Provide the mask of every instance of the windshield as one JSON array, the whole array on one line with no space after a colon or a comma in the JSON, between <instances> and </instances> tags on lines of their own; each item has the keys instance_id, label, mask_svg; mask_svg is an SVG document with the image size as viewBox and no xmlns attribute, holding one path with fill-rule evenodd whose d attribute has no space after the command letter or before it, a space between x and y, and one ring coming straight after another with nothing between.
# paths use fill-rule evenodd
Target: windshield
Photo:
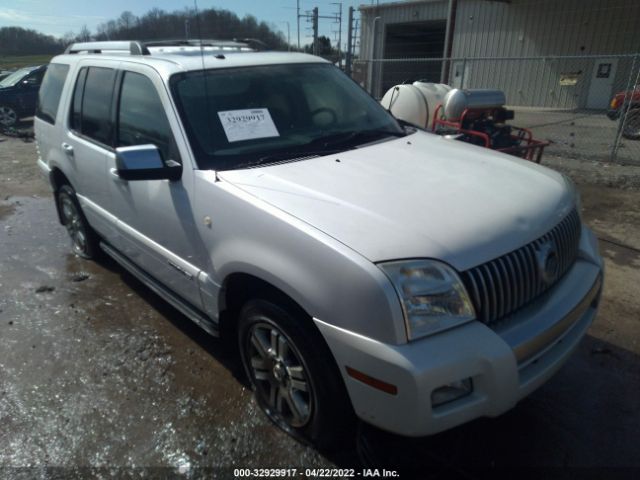
<instances>
[{"instance_id":1,"label":"windshield","mask_svg":"<svg viewBox=\"0 0 640 480\"><path fill-rule=\"evenodd\" d=\"M403 131L394 118L361 88L334 66L326 64L288 64L225 69L219 69L179 74L171 78L172 91L177 103L200 168L221 170L247 167L287 159L332 153L383 138L404 135Z\"/></svg>"},{"instance_id":2,"label":"windshield","mask_svg":"<svg viewBox=\"0 0 640 480\"><path fill-rule=\"evenodd\" d=\"M0 82L0 87L10 87L15 85L22 79L30 73L34 68L23 68L11 74L2 80Z\"/></svg>"}]
</instances>

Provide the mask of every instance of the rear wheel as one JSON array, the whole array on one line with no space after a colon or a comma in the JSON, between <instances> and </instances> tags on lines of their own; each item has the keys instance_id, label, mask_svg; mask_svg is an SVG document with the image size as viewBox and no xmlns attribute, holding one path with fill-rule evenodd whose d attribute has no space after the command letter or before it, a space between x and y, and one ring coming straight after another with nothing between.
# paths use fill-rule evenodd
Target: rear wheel
<instances>
[{"instance_id":1,"label":"rear wheel","mask_svg":"<svg viewBox=\"0 0 640 480\"><path fill-rule=\"evenodd\" d=\"M622 133L623 137L628 138L626 139L636 140L640 139L640 107L635 107L628 111L624 120L624 125Z\"/></svg>"},{"instance_id":2,"label":"rear wheel","mask_svg":"<svg viewBox=\"0 0 640 480\"><path fill-rule=\"evenodd\" d=\"M18 116L16 110L10 106L6 105L0 105L0 125L4 127L12 127L16 124L18 120Z\"/></svg>"},{"instance_id":3,"label":"rear wheel","mask_svg":"<svg viewBox=\"0 0 640 480\"><path fill-rule=\"evenodd\" d=\"M62 185L57 192L57 198L58 206L62 222L66 228L71 240L72 249L74 253L81 257L89 259L96 257L99 252L99 240L98 236L88 223L82 211L73 188L68 185Z\"/></svg>"},{"instance_id":4,"label":"rear wheel","mask_svg":"<svg viewBox=\"0 0 640 480\"><path fill-rule=\"evenodd\" d=\"M353 415L344 387L335 368L331 354L319 333L308 324L309 318L301 318L301 312L281 307L269 300L250 300L241 310L239 322L239 342L241 358L258 404L266 414L277 426L297 439L314 444L322 449L337 445L336 441L346 433L350 434Z\"/></svg>"}]
</instances>

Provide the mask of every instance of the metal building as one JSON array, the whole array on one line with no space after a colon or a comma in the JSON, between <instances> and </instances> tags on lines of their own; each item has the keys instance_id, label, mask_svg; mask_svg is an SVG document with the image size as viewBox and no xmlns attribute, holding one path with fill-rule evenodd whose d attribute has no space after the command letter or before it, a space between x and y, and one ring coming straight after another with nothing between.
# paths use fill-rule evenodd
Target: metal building
<instances>
[{"instance_id":1,"label":"metal building","mask_svg":"<svg viewBox=\"0 0 640 480\"><path fill-rule=\"evenodd\" d=\"M509 104L527 106L602 109L606 107L614 90L624 87L640 51L640 0L423 0L360 6L361 28L360 57L368 66L368 82L373 94L379 96L393 84L420 79L446 83L457 87L500 88L505 91ZM404 58L421 59L412 61L399 61Z\"/></svg>"}]
</instances>

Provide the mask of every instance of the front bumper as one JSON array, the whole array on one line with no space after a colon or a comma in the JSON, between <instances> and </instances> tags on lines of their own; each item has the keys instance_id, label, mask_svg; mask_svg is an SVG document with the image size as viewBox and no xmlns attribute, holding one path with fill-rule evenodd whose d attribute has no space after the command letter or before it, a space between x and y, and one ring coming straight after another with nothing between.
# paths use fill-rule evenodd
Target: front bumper
<instances>
[{"instance_id":1,"label":"front bumper","mask_svg":"<svg viewBox=\"0 0 640 480\"><path fill-rule=\"evenodd\" d=\"M365 421L388 431L407 436L422 436L440 432L482 416L492 417L502 414L549 379L571 355L595 317L602 286L602 261L598 254L595 236L583 227L579 257L570 270L550 291L512 316L504 327L492 329L480 322L472 322L457 328L402 345L389 345L336 327L319 320L315 320L333 353L340 368L356 414ZM473 379L473 391L470 395L434 408L431 403L431 393L441 386L467 378ZM373 388L345 373L347 366L397 387L397 394L393 395Z\"/></svg>"}]
</instances>

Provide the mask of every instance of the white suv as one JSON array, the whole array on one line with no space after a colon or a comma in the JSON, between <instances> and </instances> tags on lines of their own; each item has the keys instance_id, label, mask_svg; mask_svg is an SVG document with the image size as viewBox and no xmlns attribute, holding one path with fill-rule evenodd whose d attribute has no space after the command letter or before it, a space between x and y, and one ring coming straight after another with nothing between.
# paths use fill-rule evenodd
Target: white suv
<instances>
[{"instance_id":1,"label":"white suv","mask_svg":"<svg viewBox=\"0 0 640 480\"><path fill-rule=\"evenodd\" d=\"M336 67L319 58L303 54L247 52L237 43L196 47L149 46L132 41L78 44L52 60L43 83L35 126L41 167L51 182L61 223L68 229L76 254L89 258L103 250L208 332L236 342L259 405L277 425L294 435L326 446L354 412L361 420L409 437L432 434L482 416L499 416L550 378L571 354L595 317L602 285L602 263L594 235L581 224L578 196L570 181L552 170L505 155L457 142L400 123Z\"/></svg>"}]
</instances>

